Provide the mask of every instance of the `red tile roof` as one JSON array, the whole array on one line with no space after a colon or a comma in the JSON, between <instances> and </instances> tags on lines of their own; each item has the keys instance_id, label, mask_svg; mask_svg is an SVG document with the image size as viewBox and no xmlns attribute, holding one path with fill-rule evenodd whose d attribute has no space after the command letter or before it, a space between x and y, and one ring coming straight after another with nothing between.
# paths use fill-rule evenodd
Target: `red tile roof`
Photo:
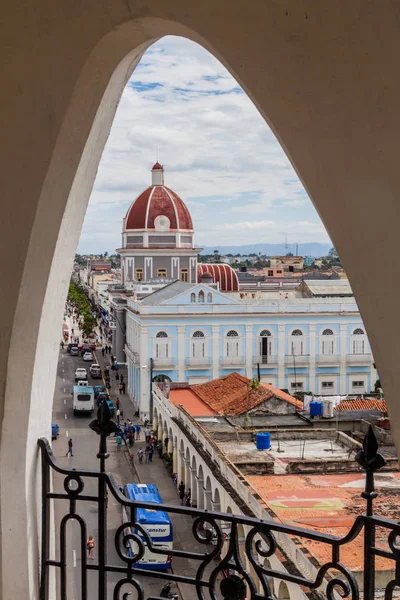
<instances>
[{"instance_id":1,"label":"red tile roof","mask_svg":"<svg viewBox=\"0 0 400 600\"><path fill-rule=\"evenodd\" d=\"M384 399L366 398L362 399L356 399L342 400L340 404L335 407L335 410L343 411L350 410L375 410L383 412L387 412L387 407L386 403Z\"/></svg>"},{"instance_id":2,"label":"red tile roof","mask_svg":"<svg viewBox=\"0 0 400 600\"><path fill-rule=\"evenodd\" d=\"M169 398L172 404L176 405L182 405L185 410L193 417L204 416L212 416L217 414L205 403L189 388L184 388L182 389L171 389Z\"/></svg>"},{"instance_id":3,"label":"red tile roof","mask_svg":"<svg viewBox=\"0 0 400 600\"><path fill-rule=\"evenodd\" d=\"M190 387L197 396L220 415L237 416L245 413L275 396L280 399L290 403L301 408L302 406L296 399L267 384L262 384L256 389L251 389L251 380L235 372L226 376L201 384L195 384Z\"/></svg>"},{"instance_id":4,"label":"red tile roof","mask_svg":"<svg viewBox=\"0 0 400 600\"><path fill-rule=\"evenodd\" d=\"M271 391L276 397L289 403L293 405L297 408L301 410L303 409L303 403L292 396L290 394L286 393L279 389L267 383L261 381L261 385Z\"/></svg>"}]
</instances>

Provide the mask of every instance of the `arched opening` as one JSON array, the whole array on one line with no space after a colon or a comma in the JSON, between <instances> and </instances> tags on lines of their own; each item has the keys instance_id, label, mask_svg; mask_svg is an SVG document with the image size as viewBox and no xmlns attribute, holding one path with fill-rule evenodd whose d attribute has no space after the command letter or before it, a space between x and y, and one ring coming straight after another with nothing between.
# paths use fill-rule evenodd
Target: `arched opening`
<instances>
[{"instance_id":1,"label":"arched opening","mask_svg":"<svg viewBox=\"0 0 400 600\"><path fill-rule=\"evenodd\" d=\"M209 511L212 511L212 491L211 480L209 476L207 476L206 481L204 487L205 504L204 508Z\"/></svg>"},{"instance_id":2,"label":"arched opening","mask_svg":"<svg viewBox=\"0 0 400 600\"><path fill-rule=\"evenodd\" d=\"M290 354L295 356L299 356L303 355L305 351L303 330L298 329L294 329L291 334L290 343Z\"/></svg>"},{"instance_id":3,"label":"arched opening","mask_svg":"<svg viewBox=\"0 0 400 600\"><path fill-rule=\"evenodd\" d=\"M205 299L205 295L203 290L200 290L198 294L198 302L200 303L204 303Z\"/></svg>"},{"instance_id":4,"label":"arched opening","mask_svg":"<svg viewBox=\"0 0 400 600\"><path fill-rule=\"evenodd\" d=\"M218 488L215 488L213 500L213 510L216 512L221 512L221 503L220 496Z\"/></svg>"},{"instance_id":5,"label":"arched opening","mask_svg":"<svg viewBox=\"0 0 400 600\"><path fill-rule=\"evenodd\" d=\"M68 107L68 115L61 106L54 106L57 113L54 119L54 132L48 142L49 150L43 150L43 162L46 166L36 170L38 181L45 182L41 191L41 183L32 187L32 212L26 215L26 221L32 224L32 229L24 231L20 238L30 244L29 259L24 258L25 244L20 251L21 255L16 256L16 262L20 261L21 267L15 274L15 279L22 277L22 293L19 294L19 281L10 294L10 306L16 305L13 309L6 337L12 333L11 349L3 371L7 370L6 409L4 415L1 445L4 454L13 447L12 430L8 419L16 419L15 412L6 410L17 396L20 400L21 419L17 416L19 424L28 434L25 447L21 447L21 454L15 457L26 467L2 495L1 505L3 514L15 513L24 525L29 524L29 531L34 530L35 515L31 505L26 513L25 498L32 497L35 453L31 452L38 436L48 434L51 410L51 392L55 377L46 380L44 367L40 367L40 363L46 365L46 371L55 371L55 360L52 356L56 350L56 344L49 343L51 331L56 332L58 326L56 317L57 311L61 314L63 294L66 288L66 275L71 265L71 259L83 216L83 209L105 139L108 133L113 110L125 80L121 73L129 68L129 62L136 63L141 51L151 40L164 34L170 26L174 32L185 33L184 29L172 24L149 23L147 29L123 23L116 19L109 33L113 43L109 46L110 40L94 39L90 41L91 57L85 64L89 52L85 51L85 58L77 56L77 73L80 73L86 89L93 87L92 100L81 104L83 82L67 82L71 89L59 87L59 97L71 98L71 102L65 102ZM379 349L383 372L395 373L396 352L391 352L393 342L384 338L390 327L383 328L379 334L379 317L373 314L378 300L376 293L361 295L365 316L374 326L376 335L375 343ZM326 216L326 221L331 224L331 232L335 234L348 258L349 265L358 291L364 290L367 272L363 270L358 248L353 251L342 235L328 206L332 204L329 191L321 200L321 213ZM19 354L14 350L23 331L29 349L36 348L36 352L25 366L26 375L21 381L11 366L20 363L17 359ZM263 101L262 90L255 85L255 89L246 75L246 68L232 59L231 69L241 73L244 81L258 98L258 105L263 114L267 114L268 103ZM287 132L285 142L298 169L307 181L307 158L302 159L294 138ZM344 185L340 201L350 219L345 221L356 226L356 217L352 221L351 195L356 196L354 188L346 190ZM52 207L49 200L55 199L50 187L54 181L59 181L59 197ZM229 50L224 51L217 38L209 42L225 56L225 60L229 63ZM39 224L41 214L48 214L47 229L49 233L43 236L43 231ZM44 417L31 422L31 401ZM38 273L28 267L40 256L45 257ZM316 152L322 147L318 140L318 129L312 132L313 146ZM281 123L277 108L271 99L272 106L271 111L277 119L275 126L279 131ZM100 64L99 57L110 55L99 70L93 69L94 62ZM314 176L309 175L310 189L317 198ZM388 319L391 314L396 315L395 309L390 305L384 317ZM123 42L120 37L120 30L134 34L123 37L130 42ZM363 222L361 227L368 238L368 224ZM342 154L343 163L351 164L350 157ZM297 132L301 127L302 117L299 110ZM2 479L7 480L7 469L3 466ZM114 52L103 54L104 48L113 48ZM10 552L10 557L5 559L12 566L13 557ZM393 376L391 385L396 389L396 377ZM71 188L67 209L64 213L67 197ZM44 121L39 107L37 117ZM114 74L115 65L121 60L120 66ZM8 542L4 533L3 543L6 548ZM357 264L361 264L360 273L356 274ZM57 147L53 157L53 139ZM328 182L324 177L324 186L329 190ZM40 197L36 213L35 199ZM92 70L97 82L89 75ZM84 152L82 151L89 136L88 144ZM113 30L114 24L119 31L114 34ZM92 123L94 125L88 137L88 131ZM358 158L353 145L353 151L358 161L363 159ZM82 156L82 160L80 169L77 164ZM347 197L349 201L349 208L345 207ZM173 23L173 14L167 23ZM134 48L136 55L128 54ZM237 54L240 60L241 51L237 49ZM282 77L282 80L289 81L290 77ZM29 315L30 324L23 314ZM65 214L65 220L61 224L61 217ZM341 181L347 180L341 173ZM331 147L330 157L335 152ZM58 129L57 123L66 133ZM368 145L379 147L379 143ZM19 495L21 500L14 504ZM61 165L65 172L61 175ZM7 354L7 341L4 349ZM99 55L99 46L103 49ZM263 52L258 53L264 59ZM375 264L373 255L371 264ZM374 164L369 159L367 164ZM386 202L386 195L381 201ZM65 159L73 156L70 161ZM311 158L310 163L316 164ZM381 180L386 179L380 174ZM12 418L8 413L13 412ZM140 31L140 36L135 29Z\"/></svg>"},{"instance_id":6,"label":"arched opening","mask_svg":"<svg viewBox=\"0 0 400 600\"><path fill-rule=\"evenodd\" d=\"M335 346L334 333L332 329L327 328L322 331L321 348L321 355L333 355L335 352Z\"/></svg>"},{"instance_id":7,"label":"arched opening","mask_svg":"<svg viewBox=\"0 0 400 600\"><path fill-rule=\"evenodd\" d=\"M185 492L187 493L190 491L191 494L191 474L190 469L191 465L190 458L190 453L189 448L186 448L185 459L185 477L184 481L185 485Z\"/></svg>"},{"instance_id":8,"label":"arched opening","mask_svg":"<svg viewBox=\"0 0 400 600\"><path fill-rule=\"evenodd\" d=\"M239 344L240 344L238 331L234 330L229 330L226 335L225 346L225 356L228 358L234 358L240 356L240 349Z\"/></svg>"},{"instance_id":9,"label":"arched opening","mask_svg":"<svg viewBox=\"0 0 400 600\"><path fill-rule=\"evenodd\" d=\"M264 363L268 363L269 359L273 352L272 345L272 335L269 329L263 329L259 335L259 351L260 361L258 362Z\"/></svg>"},{"instance_id":10,"label":"arched opening","mask_svg":"<svg viewBox=\"0 0 400 600\"><path fill-rule=\"evenodd\" d=\"M198 508L200 509L204 509L205 507L204 480L204 474L202 465L200 463L197 478L197 496Z\"/></svg>"},{"instance_id":11,"label":"arched opening","mask_svg":"<svg viewBox=\"0 0 400 600\"><path fill-rule=\"evenodd\" d=\"M279 585L278 590L277 598L285 600L290 600L290 595L288 587L286 583L287 582L281 581Z\"/></svg>"},{"instance_id":12,"label":"arched opening","mask_svg":"<svg viewBox=\"0 0 400 600\"><path fill-rule=\"evenodd\" d=\"M191 469L191 503L192 507L197 507L197 495L198 491L197 478L197 464L195 455L193 454L192 458Z\"/></svg>"}]
</instances>

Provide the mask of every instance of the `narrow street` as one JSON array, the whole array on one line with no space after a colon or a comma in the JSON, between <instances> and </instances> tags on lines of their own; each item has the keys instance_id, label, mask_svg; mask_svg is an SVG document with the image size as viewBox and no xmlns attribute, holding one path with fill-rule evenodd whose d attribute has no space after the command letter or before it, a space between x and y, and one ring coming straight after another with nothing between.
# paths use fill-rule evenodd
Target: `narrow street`
<instances>
[{"instance_id":1,"label":"narrow street","mask_svg":"<svg viewBox=\"0 0 400 600\"><path fill-rule=\"evenodd\" d=\"M99 470L99 461L97 457L99 438L89 427L89 422L96 417L96 408L91 417L74 416L72 409L72 391L74 383L74 372L77 367L84 367L88 370L91 363L83 361L82 357L70 356L65 349L60 352L53 408L53 423L58 423L60 430L59 438L52 442L53 451L60 465L70 468L93 470ZM135 482L154 483L158 487L161 496L166 503L179 504L176 488L162 460L154 453L153 462L149 464L137 464L137 451L140 446L144 449L144 428L142 423L141 441L134 444L135 468L129 464L129 455L127 451L118 452L114 436L108 438L108 449L110 456L106 464L107 471L111 472L120 486ZM67 524L67 577L68 599L81 600L81 547L80 529L76 519ZM192 518L180 515L173 518L174 534L174 548L203 553L207 551L206 546L195 543L192 533ZM123 565L115 549L115 532L121 523L121 508L110 493L109 496L108 511L108 564ZM81 515L86 522L88 535L93 535L97 544L98 537L97 508L94 502L77 502L77 513ZM130 418L134 423L139 421L133 415L133 406L128 397L118 394L118 384L112 371L110 395L113 401L119 396L123 413L123 420ZM186 576L195 576L199 562L182 558L173 558L173 572ZM165 580L152 577L140 578L146 596L158 596ZM178 592L180 598L191 600L198 597L192 586L179 583L179 588L173 583L172 591ZM59 535L59 523L68 510L66 502L58 500L55 505L56 535ZM88 598L96 598L98 591L97 572L88 572ZM115 584L121 576L111 573L107 582L108 598L112 599ZM96 481L86 480L84 493L88 495L97 495ZM93 355L101 367L110 362L110 354L103 358L101 351L97 350ZM54 491L63 491L63 477L54 473ZM69 437L73 442L73 457L66 457ZM105 385L103 380L92 380L89 376L89 385ZM60 593L60 578L58 574L57 581L57 592L58 598ZM56 549L58 556L60 543L56 538ZM94 564L98 564L96 547ZM77 326L71 325L67 317L67 323L77 331ZM124 374L125 370L122 366L119 374ZM127 588L122 591L132 591L132 587Z\"/></svg>"}]
</instances>

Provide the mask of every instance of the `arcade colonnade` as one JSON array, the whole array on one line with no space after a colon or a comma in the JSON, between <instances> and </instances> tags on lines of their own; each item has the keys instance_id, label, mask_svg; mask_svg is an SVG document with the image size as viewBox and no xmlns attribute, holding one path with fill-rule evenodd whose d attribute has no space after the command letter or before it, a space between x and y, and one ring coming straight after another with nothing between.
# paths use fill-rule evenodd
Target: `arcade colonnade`
<instances>
[{"instance_id":1,"label":"arcade colonnade","mask_svg":"<svg viewBox=\"0 0 400 600\"><path fill-rule=\"evenodd\" d=\"M168 439L167 446L167 452L172 454L173 462L173 472L178 474L177 486L182 480L186 491L190 490L191 494L192 506L212 512L223 512L237 514L242 514L242 511L221 482L214 475L215 469L210 462L205 461L199 451L185 434L185 430L178 426L165 402L159 401L157 392L153 392L154 404L152 429L157 432L158 439L164 441ZM283 598L289 600L304 600L306 596L297 585L285 582L277 578L270 578L269 583L277 598ZM248 558L245 551L245 540L248 533L243 526L239 524L239 549L241 560L256 583L258 579ZM282 572L286 571L276 554L264 560L264 566ZM223 558L228 546L227 541L222 556ZM258 591L263 593L261 585ZM202 441L198 440L199 447Z\"/></svg>"},{"instance_id":2,"label":"arcade colonnade","mask_svg":"<svg viewBox=\"0 0 400 600\"><path fill-rule=\"evenodd\" d=\"M277 2L158 0L115 0L111 3L89 0L73 5L35 0L29 3L3 3L0 36L2 94L0 98L0 141L2 218L0 224L1 261L0 276L3 283L0 310L0 597L37 598L40 526L38 495L39 485L36 442L41 435L50 436L51 410L63 307L77 243L100 157L124 86L145 49L163 35L182 35L203 45L224 64L248 94L281 143L311 197L341 257L357 299L387 399L395 440L400 441L400 405L396 399L400 383L399 311L400 279L393 275L392 257L397 257L400 185L398 173L398 143L400 130L398 58L400 54L400 4L394 0L315 2L299 0ZM25 434L15 442L15 422ZM14 543L16 539L24 539L23 547Z\"/></svg>"}]
</instances>

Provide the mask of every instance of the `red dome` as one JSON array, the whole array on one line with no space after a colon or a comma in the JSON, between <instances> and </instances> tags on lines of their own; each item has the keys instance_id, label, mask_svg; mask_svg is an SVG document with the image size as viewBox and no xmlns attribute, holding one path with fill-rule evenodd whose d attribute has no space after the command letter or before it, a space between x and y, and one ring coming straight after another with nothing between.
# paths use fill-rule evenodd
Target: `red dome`
<instances>
[{"instance_id":1,"label":"red dome","mask_svg":"<svg viewBox=\"0 0 400 600\"><path fill-rule=\"evenodd\" d=\"M140 194L130 207L126 216L126 230L143 229L155 229L154 221L157 217L162 215L168 217L171 230L193 230L193 223L188 209L182 199L173 191L163 185L153 185ZM153 171L157 167L158 163L153 168Z\"/></svg>"},{"instance_id":2,"label":"red dome","mask_svg":"<svg viewBox=\"0 0 400 600\"><path fill-rule=\"evenodd\" d=\"M202 283L202 276L207 273L211 273L213 277L214 282L218 282L220 285L220 290L223 292L239 291L239 284L237 275L230 265L226 264L205 264L200 263L197 267L198 283Z\"/></svg>"},{"instance_id":3,"label":"red dome","mask_svg":"<svg viewBox=\"0 0 400 600\"><path fill-rule=\"evenodd\" d=\"M163 170L163 169L162 165L158 162L156 162L152 168L152 170Z\"/></svg>"}]
</instances>

